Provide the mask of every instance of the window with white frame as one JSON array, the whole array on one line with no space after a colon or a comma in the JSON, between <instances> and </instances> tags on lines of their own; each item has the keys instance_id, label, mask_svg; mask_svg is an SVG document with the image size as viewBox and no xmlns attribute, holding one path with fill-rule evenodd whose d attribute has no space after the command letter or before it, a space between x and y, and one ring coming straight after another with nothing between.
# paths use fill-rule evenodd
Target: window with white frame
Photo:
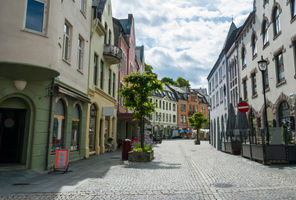
<instances>
[{"instance_id":1,"label":"window with white frame","mask_svg":"<svg viewBox=\"0 0 296 200\"><path fill-rule=\"evenodd\" d=\"M244 68L246 65L246 50L244 46L241 51L242 65Z\"/></svg>"},{"instance_id":2,"label":"window with white frame","mask_svg":"<svg viewBox=\"0 0 296 200\"><path fill-rule=\"evenodd\" d=\"M45 33L46 23L46 17L48 0L27 0L26 18L25 23L25 29L31 30L34 31L41 33Z\"/></svg>"},{"instance_id":3,"label":"window with white frame","mask_svg":"<svg viewBox=\"0 0 296 200\"><path fill-rule=\"evenodd\" d=\"M251 42L252 48L252 53L253 57L256 56L257 52L257 44L256 46L257 39L255 33L254 35L253 33Z\"/></svg>"},{"instance_id":4,"label":"window with white frame","mask_svg":"<svg viewBox=\"0 0 296 200\"><path fill-rule=\"evenodd\" d=\"M70 61L70 51L71 35L71 28L70 24L66 22L64 25L64 29L63 42L63 59L67 61Z\"/></svg>"},{"instance_id":5,"label":"window with white frame","mask_svg":"<svg viewBox=\"0 0 296 200\"><path fill-rule=\"evenodd\" d=\"M274 36L277 36L280 32L280 23L279 12L279 8L277 7L275 7L273 11L273 18L274 32Z\"/></svg>"},{"instance_id":6,"label":"window with white frame","mask_svg":"<svg viewBox=\"0 0 296 200\"><path fill-rule=\"evenodd\" d=\"M296 0L291 0L291 16L292 18L296 17L296 3L295 2Z\"/></svg>"},{"instance_id":7,"label":"window with white frame","mask_svg":"<svg viewBox=\"0 0 296 200\"><path fill-rule=\"evenodd\" d=\"M83 38L79 36L78 41L78 69L81 70L83 69L83 61L84 45L84 40Z\"/></svg>"},{"instance_id":8,"label":"window with white frame","mask_svg":"<svg viewBox=\"0 0 296 200\"><path fill-rule=\"evenodd\" d=\"M265 19L262 24L262 30L263 44L264 46L268 44L269 40L268 35L268 21Z\"/></svg>"},{"instance_id":9,"label":"window with white frame","mask_svg":"<svg viewBox=\"0 0 296 200\"><path fill-rule=\"evenodd\" d=\"M85 13L86 11L86 1L88 0L79 0L81 1L80 6L80 8L81 12Z\"/></svg>"},{"instance_id":10,"label":"window with white frame","mask_svg":"<svg viewBox=\"0 0 296 200\"><path fill-rule=\"evenodd\" d=\"M280 53L279 54L275 56L276 72L277 79L277 83L279 83L285 80L284 69L283 54L282 52Z\"/></svg>"}]
</instances>

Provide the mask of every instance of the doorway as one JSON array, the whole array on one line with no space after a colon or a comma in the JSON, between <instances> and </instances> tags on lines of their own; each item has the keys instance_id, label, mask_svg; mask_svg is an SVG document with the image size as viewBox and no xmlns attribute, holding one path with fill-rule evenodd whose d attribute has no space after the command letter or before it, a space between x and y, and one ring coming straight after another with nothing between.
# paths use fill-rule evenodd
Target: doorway
<instances>
[{"instance_id":1,"label":"doorway","mask_svg":"<svg viewBox=\"0 0 296 200\"><path fill-rule=\"evenodd\" d=\"M24 151L23 153L24 142L25 122L26 110L22 109L0 109L0 163L4 164L7 163L15 163L26 164L21 162L26 159L22 158L26 155Z\"/></svg>"}]
</instances>

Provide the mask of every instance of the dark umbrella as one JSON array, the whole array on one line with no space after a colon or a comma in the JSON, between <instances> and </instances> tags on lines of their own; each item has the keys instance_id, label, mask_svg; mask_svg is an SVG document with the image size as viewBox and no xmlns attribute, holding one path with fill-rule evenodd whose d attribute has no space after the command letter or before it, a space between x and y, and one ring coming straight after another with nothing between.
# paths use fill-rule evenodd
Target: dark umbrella
<instances>
[{"instance_id":1,"label":"dark umbrella","mask_svg":"<svg viewBox=\"0 0 296 200\"><path fill-rule=\"evenodd\" d=\"M245 140L246 134L246 130L250 129L249 128L248 122L247 118L246 113L243 113L238 111L238 112L235 125L235 129L239 130L240 132L240 136L242 137L242 135ZM244 130L243 132L240 131ZM240 101L242 101L241 98ZM243 135L241 134L244 133Z\"/></svg>"},{"instance_id":2,"label":"dark umbrella","mask_svg":"<svg viewBox=\"0 0 296 200\"><path fill-rule=\"evenodd\" d=\"M235 128L236 117L232 103L229 104L228 113L228 118L227 122L226 131L227 137L231 136L231 134L230 134Z\"/></svg>"}]
</instances>

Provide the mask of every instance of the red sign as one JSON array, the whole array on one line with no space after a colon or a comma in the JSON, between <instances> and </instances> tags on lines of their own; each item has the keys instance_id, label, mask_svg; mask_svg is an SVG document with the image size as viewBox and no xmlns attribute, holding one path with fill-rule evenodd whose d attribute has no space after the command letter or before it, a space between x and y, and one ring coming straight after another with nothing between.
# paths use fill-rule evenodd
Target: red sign
<instances>
[{"instance_id":1,"label":"red sign","mask_svg":"<svg viewBox=\"0 0 296 200\"><path fill-rule=\"evenodd\" d=\"M246 102L243 101L238 104L238 108L239 112L244 113L245 113L249 111L249 104Z\"/></svg>"},{"instance_id":2,"label":"red sign","mask_svg":"<svg viewBox=\"0 0 296 200\"><path fill-rule=\"evenodd\" d=\"M68 166L69 150L56 150L56 154L55 169L66 169Z\"/></svg>"}]
</instances>

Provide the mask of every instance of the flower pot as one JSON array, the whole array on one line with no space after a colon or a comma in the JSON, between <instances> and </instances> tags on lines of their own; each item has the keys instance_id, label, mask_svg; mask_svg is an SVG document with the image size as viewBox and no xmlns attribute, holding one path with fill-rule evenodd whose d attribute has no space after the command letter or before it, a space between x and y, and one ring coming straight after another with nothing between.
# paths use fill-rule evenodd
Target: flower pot
<instances>
[{"instance_id":1,"label":"flower pot","mask_svg":"<svg viewBox=\"0 0 296 200\"><path fill-rule=\"evenodd\" d=\"M154 157L154 154L153 149L152 151L146 152L134 152L130 151L128 154L128 161L131 162L148 162L152 161Z\"/></svg>"}]
</instances>

